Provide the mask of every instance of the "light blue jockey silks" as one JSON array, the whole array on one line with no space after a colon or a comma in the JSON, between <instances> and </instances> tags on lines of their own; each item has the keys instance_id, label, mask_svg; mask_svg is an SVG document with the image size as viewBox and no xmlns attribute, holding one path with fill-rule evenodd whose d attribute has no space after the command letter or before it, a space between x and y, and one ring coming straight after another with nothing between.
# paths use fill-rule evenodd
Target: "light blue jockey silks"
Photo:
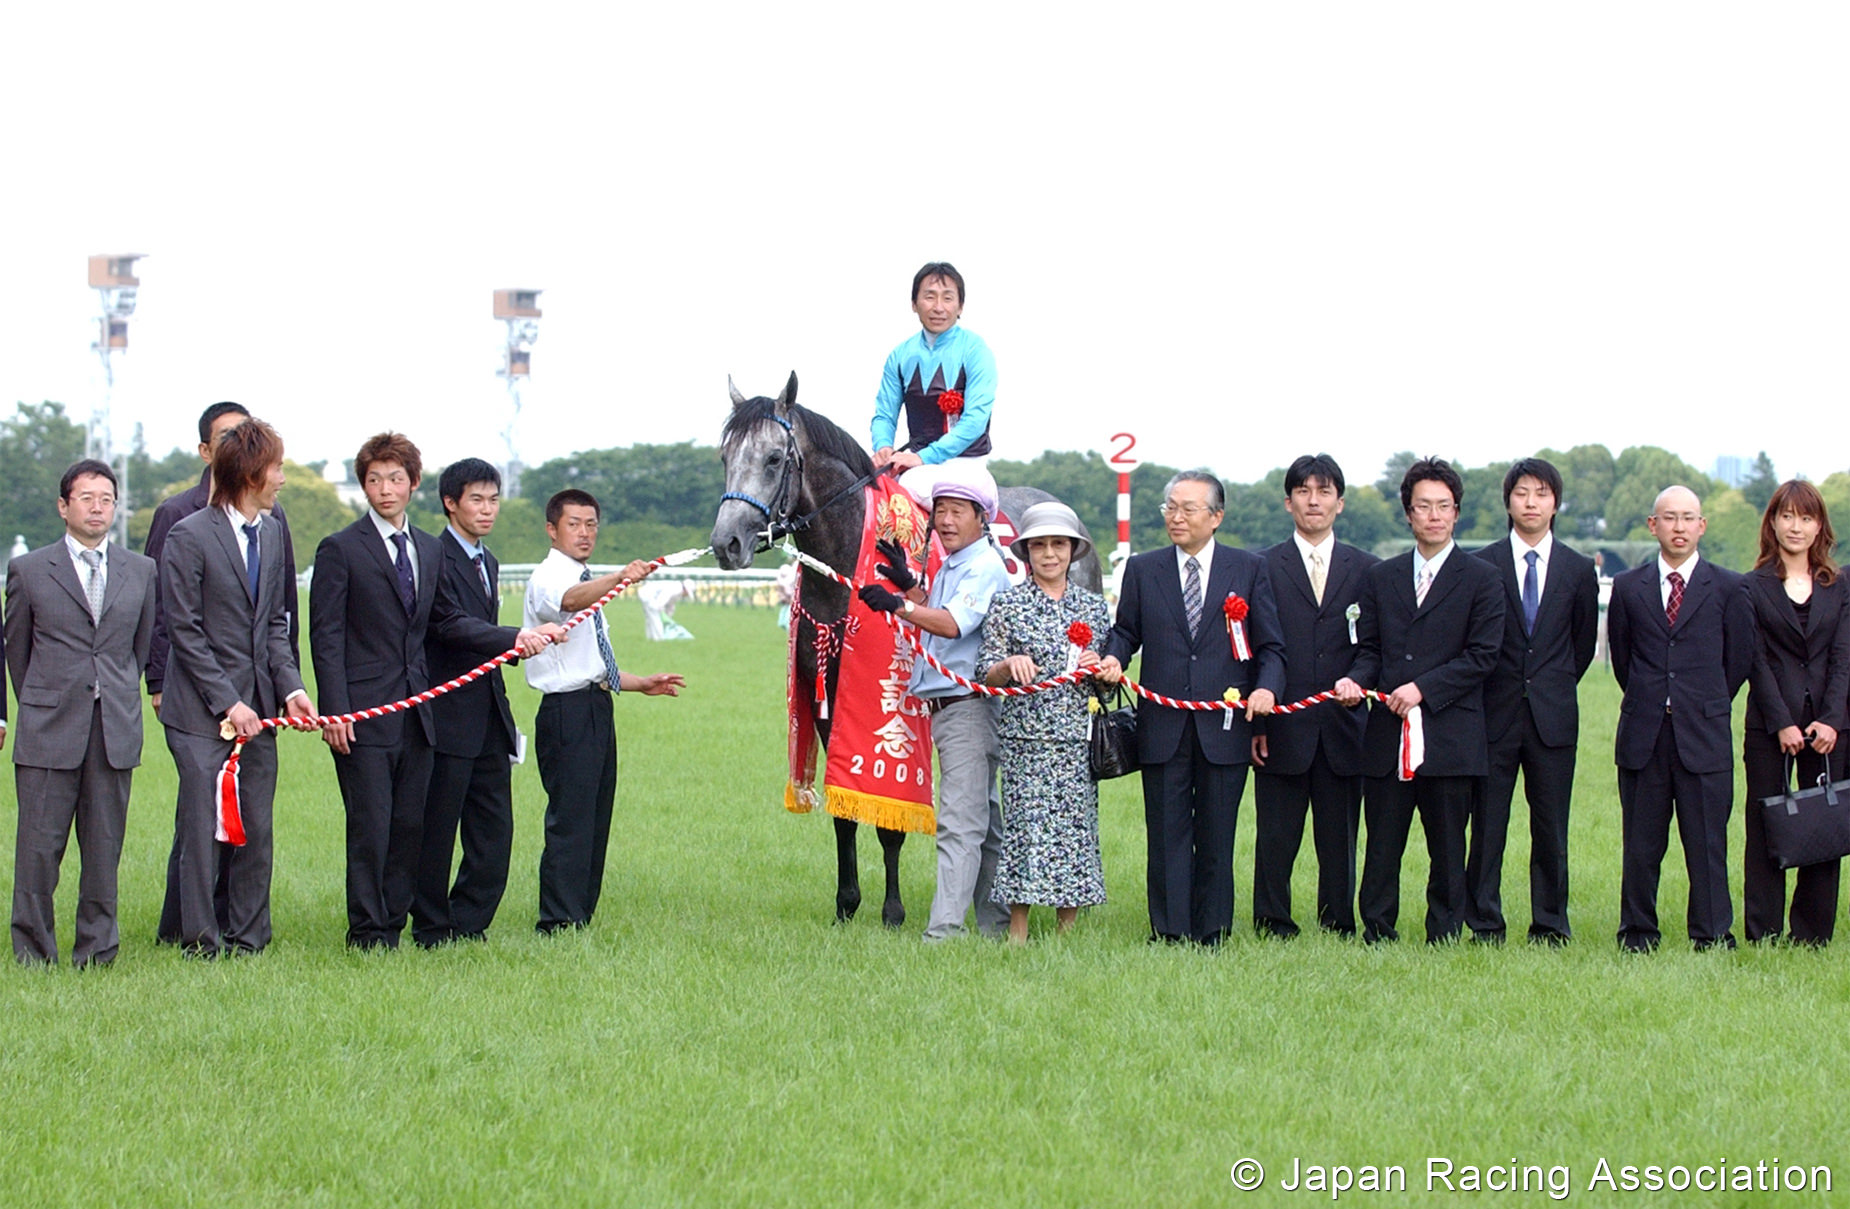
<instances>
[{"instance_id":1,"label":"light blue jockey silks","mask_svg":"<svg viewBox=\"0 0 1850 1209\"><path fill-rule=\"evenodd\" d=\"M958 456L980 456L990 452L988 431L995 392L996 371L993 356L981 338L956 324L936 337L922 328L892 351L885 363L871 427L872 448L896 447L896 429L902 406L907 416L908 439L902 449L917 453L924 464L938 464ZM964 392L962 413L947 431L939 396L950 389Z\"/></svg>"}]
</instances>

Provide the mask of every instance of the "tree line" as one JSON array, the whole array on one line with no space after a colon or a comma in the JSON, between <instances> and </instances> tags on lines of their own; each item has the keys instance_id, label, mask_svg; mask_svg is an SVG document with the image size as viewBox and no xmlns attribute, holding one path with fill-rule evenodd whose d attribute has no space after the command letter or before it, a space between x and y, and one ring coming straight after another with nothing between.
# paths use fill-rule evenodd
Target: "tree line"
<instances>
[{"instance_id":1,"label":"tree line","mask_svg":"<svg viewBox=\"0 0 1850 1209\"><path fill-rule=\"evenodd\" d=\"M594 560L620 562L705 544L725 480L717 447L689 442L585 450L522 470L521 497L506 499L491 544L505 563L537 562L546 555L543 504L555 491L573 486L598 498L606 515ZM1750 568L1758 551L1759 517L1779 480L1764 451L1741 487L1728 488L1663 448L1635 445L1615 455L1601 444L1538 452L1561 469L1565 488L1556 532L1585 552L1612 542L1649 539L1645 518L1662 486L1682 482L1700 494L1710 526L1701 546L1705 556L1736 570ZM0 497L0 541L9 546L15 534L36 548L63 532L55 504L60 474L84 452L84 427L67 416L62 403L19 404L12 418L0 422L0 473L10 489ZM1071 505L1104 551L1116 544L1116 471L1096 452L1047 451L1030 460L991 459L999 483L1039 486ZM1378 551L1394 550L1408 541L1397 490L1402 473L1419 455L1409 451L1394 455L1371 482L1354 466L1337 532L1344 541ZM138 428L127 459L131 546L140 549L158 501L197 482L202 465L191 447L152 456ZM323 537L360 515L322 476L325 463L288 463L283 499L299 553L306 558ZM1282 508L1284 468L1251 483L1225 482L1227 510L1221 536L1240 546L1258 547L1285 540L1292 528ZM1507 531L1500 487L1510 462L1460 468L1466 496L1456 533L1467 546L1492 541ZM1158 510L1162 487L1177 467L1144 462L1132 471L1132 548L1152 549L1167 542ZM1850 558L1850 472L1838 471L1818 483L1839 533L1838 559ZM434 533L445 523L437 491L440 466L428 466L411 508L413 523Z\"/></svg>"}]
</instances>

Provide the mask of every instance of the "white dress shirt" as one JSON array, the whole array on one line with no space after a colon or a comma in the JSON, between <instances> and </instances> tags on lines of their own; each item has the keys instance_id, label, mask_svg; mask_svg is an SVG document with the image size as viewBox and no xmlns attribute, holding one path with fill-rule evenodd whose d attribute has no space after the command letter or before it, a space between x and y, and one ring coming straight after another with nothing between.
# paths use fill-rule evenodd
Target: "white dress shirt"
<instances>
[{"instance_id":1,"label":"white dress shirt","mask_svg":"<svg viewBox=\"0 0 1850 1209\"><path fill-rule=\"evenodd\" d=\"M1538 602L1545 588L1549 563L1554 542L1552 531L1545 531L1541 540L1532 548L1512 526L1509 535L1515 565L1514 570L1518 595L1520 600L1528 569L1527 555L1532 549L1538 556L1536 563Z\"/></svg>"},{"instance_id":2,"label":"white dress shirt","mask_svg":"<svg viewBox=\"0 0 1850 1209\"><path fill-rule=\"evenodd\" d=\"M1667 613L1670 597L1670 585L1668 577L1673 570L1681 575L1685 591L1687 591L1693 573L1700 559L1699 553L1693 550L1689 557L1681 567L1672 568L1660 553L1657 563L1658 574L1660 583L1660 601Z\"/></svg>"},{"instance_id":3,"label":"white dress shirt","mask_svg":"<svg viewBox=\"0 0 1850 1209\"><path fill-rule=\"evenodd\" d=\"M419 559L415 541L411 539L408 522L397 529L374 509L368 508L368 514L386 547L388 559L395 567L398 548L393 539L394 535L402 534L407 538L405 546L413 574L414 591L421 581ZM405 519L401 513L401 522Z\"/></svg>"},{"instance_id":4,"label":"white dress shirt","mask_svg":"<svg viewBox=\"0 0 1850 1209\"><path fill-rule=\"evenodd\" d=\"M1429 584L1436 579L1449 555L1456 547L1456 541L1451 539L1443 549L1429 560L1423 557L1416 545L1413 551L1413 560L1414 582L1416 594L1423 569L1430 568Z\"/></svg>"},{"instance_id":5,"label":"white dress shirt","mask_svg":"<svg viewBox=\"0 0 1850 1209\"><path fill-rule=\"evenodd\" d=\"M1213 556L1217 542L1212 537L1198 554L1192 556L1198 562L1200 585L1205 606L1207 589ZM1177 559L1178 581L1183 590L1185 599L1187 579L1187 562L1190 557L1180 545L1174 547Z\"/></svg>"},{"instance_id":6,"label":"white dress shirt","mask_svg":"<svg viewBox=\"0 0 1850 1209\"><path fill-rule=\"evenodd\" d=\"M550 644L537 655L524 659L522 665L529 686L542 693L572 692L603 684L608 676L591 626L607 626L603 610L570 630L567 641ZM581 582L586 565L553 547L528 580L523 609L523 628L530 629L544 623L564 624L573 614L562 606L563 595Z\"/></svg>"},{"instance_id":7,"label":"white dress shirt","mask_svg":"<svg viewBox=\"0 0 1850 1209\"><path fill-rule=\"evenodd\" d=\"M91 548L83 545L67 532L65 538L66 547L78 576L79 584L87 590L90 571L89 564L83 560L82 553ZM99 579L106 588L108 574L108 543L106 538L94 548L104 556L96 569Z\"/></svg>"},{"instance_id":8,"label":"white dress shirt","mask_svg":"<svg viewBox=\"0 0 1850 1209\"><path fill-rule=\"evenodd\" d=\"M1323 570L1326 580L1331 567L1331 562L1335 541L1333 532L1327 534L1321 543L1313 544L1306 540L1303 535L1294 529L1293 539L1299 552L1307 575L1314 585L1316 578L1311 561L1313 551L1321 558Z\"/></svg>"}]
</instances>

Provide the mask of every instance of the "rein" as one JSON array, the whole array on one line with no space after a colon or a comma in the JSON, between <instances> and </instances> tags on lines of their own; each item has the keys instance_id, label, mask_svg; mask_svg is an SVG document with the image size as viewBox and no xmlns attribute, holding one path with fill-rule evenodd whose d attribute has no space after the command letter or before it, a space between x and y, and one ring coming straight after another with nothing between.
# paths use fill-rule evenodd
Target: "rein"
<instances>
[{"instance_id":1,"label":"rein","mask_svg":"<svg viewBox=\"0 0 1850 1209\"><path fill-rule=\"evenodd\" d=\"M769 503L743 492L728 490L721 494L720 503L735 500L751 505L764 516L768 527L757 535L755 554L767 552L787 536L807 530L819 516L844 498L870 484L878 474L877 470L857 478L806 514L792 516L804 463L792 422L774 413L769 417L784 430L786 457L777 487Z\"/></svg>"}]
</instances>

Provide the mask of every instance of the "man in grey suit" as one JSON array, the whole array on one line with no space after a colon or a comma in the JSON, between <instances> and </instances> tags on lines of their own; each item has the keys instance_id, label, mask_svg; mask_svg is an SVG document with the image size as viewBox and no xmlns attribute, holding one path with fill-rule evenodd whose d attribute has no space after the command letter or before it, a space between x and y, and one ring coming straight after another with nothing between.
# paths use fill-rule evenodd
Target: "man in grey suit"
<instances>
[{"instance_id":1,"label":"man in grey suit","mask_svg":"<svg viewBox=\"0 0 1850 1209\"><path fill-rule=\"evenodd\" d=\"M160 566L162 599L171 646L160 717L178 770L177 817L181 850L179 878L182 950L195 958L261 950L270 940L269 896L276 759L275 734L260 727L261 718L279 714L302 721L315 715L290 649L284 559L279 529L269 513L284 482L282 441L271 426L252 418L225 434L213 451L210 506L174 524ZM245 738L239 776L242 845L218 840L217 775L233 748L227 732ZM223 847L229 847L223 906L214 906L214 886Z\"/></svg>"},{"instance_id":2,"label":"man in grey suit","mask_svg":"<svg viewBox=\"0 0 1850 1209\"><path fill-rule=\"evenodd\" d=\"M117 870L124 837L133 768L140 763L143 736L140 679L155 625L156 590L153 560L106 542L116 509L117 476L104 462L86 459L74 463L62 476L58 509L67 529L63 539L11 560L6 575L5 641L8 668L19 704L15 753L18 823L11 933L15 956L21 963L57 962L54 898L66 845L74 823L82 856L72 961L76 967L113 962L118 951Z\"/></svg>"}]
</instances>

